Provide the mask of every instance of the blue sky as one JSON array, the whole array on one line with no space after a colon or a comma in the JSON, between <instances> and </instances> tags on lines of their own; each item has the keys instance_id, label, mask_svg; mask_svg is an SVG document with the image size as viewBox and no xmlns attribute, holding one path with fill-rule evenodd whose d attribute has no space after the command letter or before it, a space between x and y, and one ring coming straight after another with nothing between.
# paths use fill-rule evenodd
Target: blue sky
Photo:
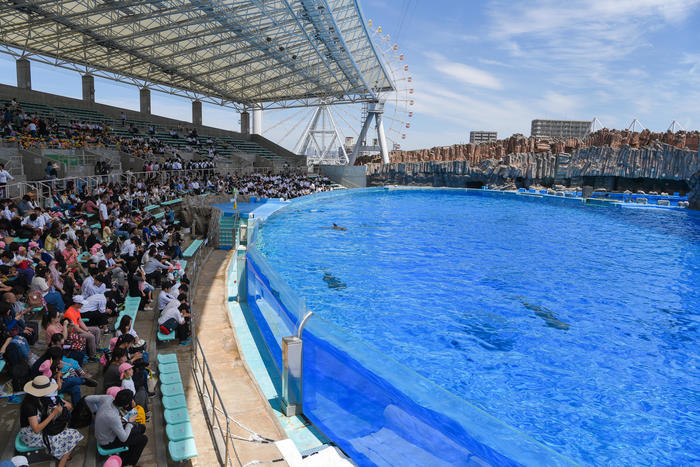
<instances>
[{"instance_id":1,"label":"blue sky","mask_svg":"<svg viewBox=\"0 0 700 467\"><path fill-rule=\"evenodd\" d=\"M482 1L448 0L360 0L366 18L381 26L405 55L415 91L414 115L401 148L420 148L466 142L471 129L497 130L500 138L517 132L529 135L530 121L535 118L591 119L596 116L609 128L625 128L634 117L651 130L664 131L675 118L687 129L700 129L700 0L586 0L550 1L492 0ZM32 77L34 89L80 98L80 75L33 63ZM98 102L138 109L138 89L97 79L96 96ZM190 102L153 92L152 105L154 113L188 120L191 116ZM238 116L231 110L204 105L204 124L231 129L238 128ZM0 54L0 82L16 85L14 59ZM292 127L292 119L265 135L279 141ZM268 129L291 114L266 114L264 122ZM295 143L293 134L283 141L287 147Z\"/></svg>"}]
</instances>

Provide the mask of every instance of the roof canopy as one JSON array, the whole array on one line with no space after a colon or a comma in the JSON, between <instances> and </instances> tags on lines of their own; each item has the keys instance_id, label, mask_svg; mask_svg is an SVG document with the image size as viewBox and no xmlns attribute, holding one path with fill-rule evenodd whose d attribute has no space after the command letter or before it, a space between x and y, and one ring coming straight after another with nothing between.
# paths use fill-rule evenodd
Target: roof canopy
<instances>
[{"instance_id":1,"label":"roof canopy","mask_svg":"<svg viewBox=\"0 0 700 467\"><path fill-rule=\"evenodd\" d=\"M333 102L352 102L375 99L377 92L393 89L393 85L372 43L356 0L50 0L28 1L2 2L0 9L0 43L4 52L140 86L238 108L262 104L266 108L308 105L320 98Z\"/></svg>"}]
</instances>

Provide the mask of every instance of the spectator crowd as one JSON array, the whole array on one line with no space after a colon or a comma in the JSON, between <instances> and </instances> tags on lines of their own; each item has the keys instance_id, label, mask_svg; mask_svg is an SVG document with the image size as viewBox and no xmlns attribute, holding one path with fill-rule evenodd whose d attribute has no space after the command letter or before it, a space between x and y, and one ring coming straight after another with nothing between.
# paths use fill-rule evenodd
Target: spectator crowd
<instances>
[{"instance_id":1,"label":"spectator crowd","mask_svg":"<svg viewBox=\"0 0 700 467\"><path fill-rule=\"evenodd\" d=\"M167 207L162 216L151 215L145 207L189 194L238 192L248 196L291 198L329 189L328 179L296 175L253 174L217 176L207 160L184 163L173 157L160 164L149 162L151 172L182 169L184 173L166 178L148 174L141 177L125 174L123 183L104 183L92 189L79 185L64 186L41 206L28 195L19 200L3 199L0 214L0 353L10 380L5 389L10 403L19 403L19 439L27 446L45 448L63 467L84 435L85 429L93 420L96 442L105 449L127 447L119 456L123 465L136 465L148 441L145 428L150 422L150 399L154 394L148 386L151 369L148 340L138 335L128 314L118 319L128 297L140 297L139 308L155 312L158 329L164 334L174 333L181 345L189 345L191 310L187 277L180 264L185 239L184 222L176 219L174 209Z\"/></svg>"},{"instance_id":2,"label":"spectator crowd","mask_svg":"<svg viewBox=\"0 0 700 467\"><path fill-rule=\"evenodd\" d=\"M126 136L114 133L110 127L104 123L81 120L74 120L61 124L54 118L43 118L34 113L26 112L16 100L13 99L2 107L2 121L0 127L0 133L6 142L16 144L22 148L36 148L69 149L113 147L128 153L135 157L150 159L167 156L176 152L177 148L172 145L160 141L156 136L155 125L149 125L144 136L132 122ZM184 149L191 152L206 151L207 158L212 159L216 156L217 141L209 137L205 142L199 140L196 128L188 132L187 138L182 138L185 145ZM169 132L170 138L181 139L179 131L172 128ZM122 126L126 125L126 117L122 112Z\"/></svg>"}]
</instances>

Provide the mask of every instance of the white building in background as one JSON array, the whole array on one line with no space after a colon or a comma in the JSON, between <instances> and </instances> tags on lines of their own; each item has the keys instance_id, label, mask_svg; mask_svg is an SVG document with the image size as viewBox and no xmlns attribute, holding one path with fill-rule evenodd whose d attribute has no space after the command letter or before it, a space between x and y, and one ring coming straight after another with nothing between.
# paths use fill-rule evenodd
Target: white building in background
<instances>
[{"instance_id":1,"label":"white building in background","mask_svg":"<svg viewBox=\"0 0 700 467\"><path fill-rule=\"evenodd\" d=\"M589 134L592 122L590 121L556 120L550 120L536 119L531 121L531 136L537 138L582 138Z\"/></svg>"},{"instance_id":2,"label":"white building in background","mask_svg":"<svg viewBox=\"0 0 700 467\"><path fill-rule=\"evenodd\" d=\"M485 131L470 131L470 137L469 141L474 144L483 143L491 141L497 141L497 132L493 131Z\"/></svg>"}]
</instances>

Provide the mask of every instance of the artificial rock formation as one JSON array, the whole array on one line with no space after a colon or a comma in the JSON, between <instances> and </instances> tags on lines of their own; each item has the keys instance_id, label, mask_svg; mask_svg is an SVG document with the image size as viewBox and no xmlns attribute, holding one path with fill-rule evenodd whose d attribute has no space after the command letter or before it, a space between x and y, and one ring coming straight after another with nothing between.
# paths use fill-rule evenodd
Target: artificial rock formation
<instances>
[{"instance_id":1,"label":"artificial rock formation","mask_svg":"<svg viewBox=\"0 0 700 467\"><path fill-rule=\"evenodd\" d=\"M686 149L697 152L700 141L700 132L696 131L691 132L681 131L674 133L654 133L647 130L640 132L634 132L626 130L612 130L604 129L590 135L583 139L572 138L564 139L549 139L526 137L520 134L516 134L506 139L480 144L461 144L410 151L391 151L390 156L391 162L463 161L468 161L475 164L487 159L500 159L509 154L524 153L572 153L578 149L607 146L617 149L628 146L634 150L656 144L664 144L680 149ZM380 162L379 156L358 158L357 165Z\"/></svg>"},{"instance_id":2,"label":"artificial rock formation","mask_svg":"<svg viewBox=\"0 0 700 467\"><path fill-rule=\"evenodd\" d=\"M698 171L690 178L689 183L690 191L688 194L689 207L692 209L700 210L700 171Z\"/></svg>"},{"instance_id":3,"label":"artificial rock formation","mask_svg":"<svg viewBox=\"0 0 700 467\"><path fill-rule=\"evenodd\" d=\"M652 179L683 182L688 181L700 168L700 163L697 149L693 151L661 143L656 143L637 149L627 146L616 148L608 146L580 148L569 153L537 152L514 153L497 158L484 159L475 163L469 160L435 161L384 164L367 164L368 185L394 184L462 187L474 183L504 186L510 184L527 187L540 184L548 186L558 183L569 185L582 183L584 177L621 177L629 179Z\"/></svg>"}]
</instances>

